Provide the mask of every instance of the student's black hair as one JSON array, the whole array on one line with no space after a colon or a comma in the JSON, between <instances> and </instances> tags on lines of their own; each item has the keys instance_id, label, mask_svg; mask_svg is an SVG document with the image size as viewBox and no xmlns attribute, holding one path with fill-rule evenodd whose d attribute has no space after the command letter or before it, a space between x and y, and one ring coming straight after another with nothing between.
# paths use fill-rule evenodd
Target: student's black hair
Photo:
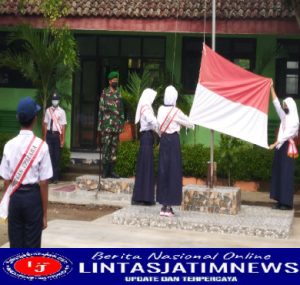
<instances>
[{"instance_id":1,"label":"student's black hair","mask_svg":"<svg viewBox=\"0 0 300 285\"><path fill-rule=\"evenodd\" d=\"M17 118L21 126L22 127L27 128L31 126L36 116L35 115L32 119L28 120L24 120L26 119L22 116L22 112L21 114L17 115Z\"/></svg>"}]
</instances>

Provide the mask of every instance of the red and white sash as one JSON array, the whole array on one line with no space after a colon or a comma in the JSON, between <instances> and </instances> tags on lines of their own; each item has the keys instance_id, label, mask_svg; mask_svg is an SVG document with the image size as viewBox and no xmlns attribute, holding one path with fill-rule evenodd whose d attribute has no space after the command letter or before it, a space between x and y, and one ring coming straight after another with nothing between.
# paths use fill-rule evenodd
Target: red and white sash
<instances>
[{"instance_id":1,"label":"red and white sash","mask_svg":"<svg viewBox=\"0 0 300 285\"><path fill-rule=\"evenodd\" d=\"M143 105L140 112L140 118L142 118L142 116L146 110L149 110L151 108L147 105Z\"/></svg>"},{"instance_id":2,"label":"red and white sash","mask_svg":"<svg viewBox=\"0 0 300 285\"><path fill-rule=\"evenodd\" d=\"M289 157L296 159L298 156L298 151L295 143L293 139L289 139L288 142L289 142L288 149L288 153L287 153Z\"/></svg>"},{"instance_id":3,"label":"red and white sash","mask_svg":"<svg viewBox=\"0 0 300 285\"><path fill-rule=\"evenodd\" d=\"M8 215L8 209L10 197L20 186L22 183L38 154L44 142L38 138L34 136L30 142L25 152L18 163L14 172L12 176L11 181L1 201L0 206L0 218L6 219Z\"/></svg>"},{"instance_id":4,"label":"red and white sash","mask_svg":"<svg viewBox=\"0 0 300 285\"><path fill-rule=\"evenodd\" d=\"M161 134L165 132L166 132L166 131L171 123L175 117L179 109L178 109L174 107L173 106L165 118L163 122L160 127L160 132Z\"/></svg>"},{"instance_id":5,"label":"red and white sash","mask_svg":"<svg viewBox=\"0 0 300 285\"><path fill-rule=\"evenodd\" d=\"M294 139L289 139L288 142L289 143L288 148L287 155L292 158L294 159L298 158L298 151L296 145L294 141ZM283 130L284 132L286 125L286 116L283 120L283 126L282 124Z\"/></svg>"},{"instance_id":6,"label":"red and white sash","mask_svg":"<svg viewBox=\"0 0 300 285\"><path fill-rule=\"evenodd\" d=\"M50 115L59 133L62 134L62 130L57 118L54 111L53 112L52 107L49 108Z\"/></svg>"}]
</instances>

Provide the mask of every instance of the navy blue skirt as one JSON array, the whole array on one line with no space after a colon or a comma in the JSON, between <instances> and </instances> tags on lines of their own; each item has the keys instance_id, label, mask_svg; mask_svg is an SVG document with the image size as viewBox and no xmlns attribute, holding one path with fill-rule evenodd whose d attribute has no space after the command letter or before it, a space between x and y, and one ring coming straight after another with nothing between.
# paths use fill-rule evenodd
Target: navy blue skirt
<instances>
[{"instance_id":1,"label":"navy blue skirt","mask_svg":"<svg viewBox=\"0 0 300 285\"><path fill-rule=\"evenodd\" d=\"M155 201L154 196L154 188L155 184L154 177L153 152L154 137L152 131L146 131L141 133L140 141L140 145L137 163L135 182L132 199L133 202L143 202L152 203Z\"/></svg>"},{"instance_id":2,"label":"navy blue skirt","mask_svg":"<svg viewBox=\"0 0 300 285\"><path fill-rule=\"evenodd\" d=\"M177 132L172 134L163 134L160 140L159 161L158 175L157 196L157 200L160 204L165 205L180 205L182 201L182 167L181 152L179 136Z\"/></svg>"},{"instance_id":3,"label":"navy blue skirt","mask_svg":"<svg viewBox=\"0 0 300 285\"><path fill-rule=\"evenodd\" d=\"M270 194L270 198L276 200L280 204L288 206L293 207L294 182L294 176L295 160L287 155L288 147L289 144L287 140L279 149L275 149L275 151L272 169L271 190Z\"/></svg>"}]
</instances>

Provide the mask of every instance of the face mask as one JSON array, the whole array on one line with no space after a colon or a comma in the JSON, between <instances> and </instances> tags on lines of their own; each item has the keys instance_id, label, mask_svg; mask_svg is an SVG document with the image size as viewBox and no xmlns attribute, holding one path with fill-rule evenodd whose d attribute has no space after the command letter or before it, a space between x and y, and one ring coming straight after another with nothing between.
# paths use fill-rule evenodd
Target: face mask
<instances>
[{"instance_id":1,"label":"face mask","mask_svg":"<svg viewBox=\"0 0 300 285\"><path fill-rule=\"evenodd\" d=\"M59 103L59 100L52 100L52 105L55 107L57 107Z\"/></svg>"},{"instance_id":2,"label":"face mask","mask_svg":"<svg viewBox=\"0 0 300 285\"><path fill-rule=\"evenodd\" d=\"M285 114L289 114L289 109L287 108L283 108L283 109L285 113Z\"/></svg>"},{"instance_id":3,"label":"face mask","mask_svg":"<svg viewBox=\"0 0 300 285\"><path fill-rule=\"evenodd\" d=\"M112 82L111 85L112 88L115 89L118 87L118 82Z\"/></svg>"}]
</instances>

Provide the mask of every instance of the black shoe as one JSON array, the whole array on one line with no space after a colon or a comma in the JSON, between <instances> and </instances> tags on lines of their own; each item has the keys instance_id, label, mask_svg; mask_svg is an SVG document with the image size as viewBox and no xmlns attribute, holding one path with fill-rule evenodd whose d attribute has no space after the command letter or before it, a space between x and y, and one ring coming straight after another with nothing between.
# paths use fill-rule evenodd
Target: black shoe
<instances>
[{"instance_id":1,"label":"black shoe","mask_svg":"<svg viewBox=\"0 0 300 285\"><path fill-rule=\"evenodd\" d=\"M273 204L272 209L280 209L281 205L282 204L278 203L274 205Z\"/></svg>"},{"instance_id":2,"label":"black shoe","mask_svg":"<svg viewBox=\"0 0 300 285\"><path fill-rule=\"evenodd\" d=\"M285 205L282 205L278 208L281 210L292 210L293 208L293 207Z\"/></svg>"},{"instance_id":3,"label":"black shoe","mask_svg":"<svg viewBox=\"0 0 300 285\"><path fill-rule=\"evenodd\" d=\"M143 205L148 206L152 206L156 204L156 202L152 201L154 202L150 202L148 201L143 203L145 204Z\"/></svg>"},{"instance_id":4,"label":"black shoe","mask_svg":"<svg viewBox=\"0 0 300 285\"><path fill-rule=\"evenodd\" d=\"M104 178L108 178L109 176L109 166L107 164L103 164L102 169L101 177Z\"/></svg>"},{"instance_id":5,"label":"black shoe","mask_svg":"<svg viewBox=\"0 0 300 285\"><path fill-rule=\"evenodd\" d=\"M101 178L108 178L110 177L106 174L108 173L103 172L105 173L102 173Z\"/></svg>"},{"instance_id":6,"label":"black shoe","mask_svg":"<svg viewBox=\"0 0 300 285\"><path fill-rule=\"evenodd\" d=\"M163 206L160 211L160 216L166 216L167 207L165 206Z\"/></svg>"},{"instance_id":7,"label":"black shoe","mask_svg":"<svg viewBox=\"0 0 300 285\"><path fill-rule=\"evenodd\" d=\"M109 166L109 177L113 178L118 179L121 177L115 173L114 170L115 163L110 163Z\"/></svg>"},{"instance_id":8,"label":"black shoe","mask_svg":"<svg viewBox=\"0 0 300 285\"><path fill-rule=\"evenodd\" d=\"M140 201L136 201L132 200L131 203L131 205L138 205L143 206L144 204L144 202Z\"/></svg>"},{"instance_id":9,"label":"black shoe","mask_svg":"<svg viewBox=\"0 0 300 285\"><path fill-rule=\"evenodd\" d=\"M175 214L172 208L173 207L168 206L166 209L165 216L167 217L171 217L175 216Z\"/></svg>"},{"instance_id":10,"label":"black shoe","mask_svg":"<svg viewBox=\"0 0 300 285\"><path fill-rule=\"evenodd\" d=\"M111 172L109 177L113 178L118 179L121 177L116 174L117 173Z\"/></svg>"}]
</instances>

